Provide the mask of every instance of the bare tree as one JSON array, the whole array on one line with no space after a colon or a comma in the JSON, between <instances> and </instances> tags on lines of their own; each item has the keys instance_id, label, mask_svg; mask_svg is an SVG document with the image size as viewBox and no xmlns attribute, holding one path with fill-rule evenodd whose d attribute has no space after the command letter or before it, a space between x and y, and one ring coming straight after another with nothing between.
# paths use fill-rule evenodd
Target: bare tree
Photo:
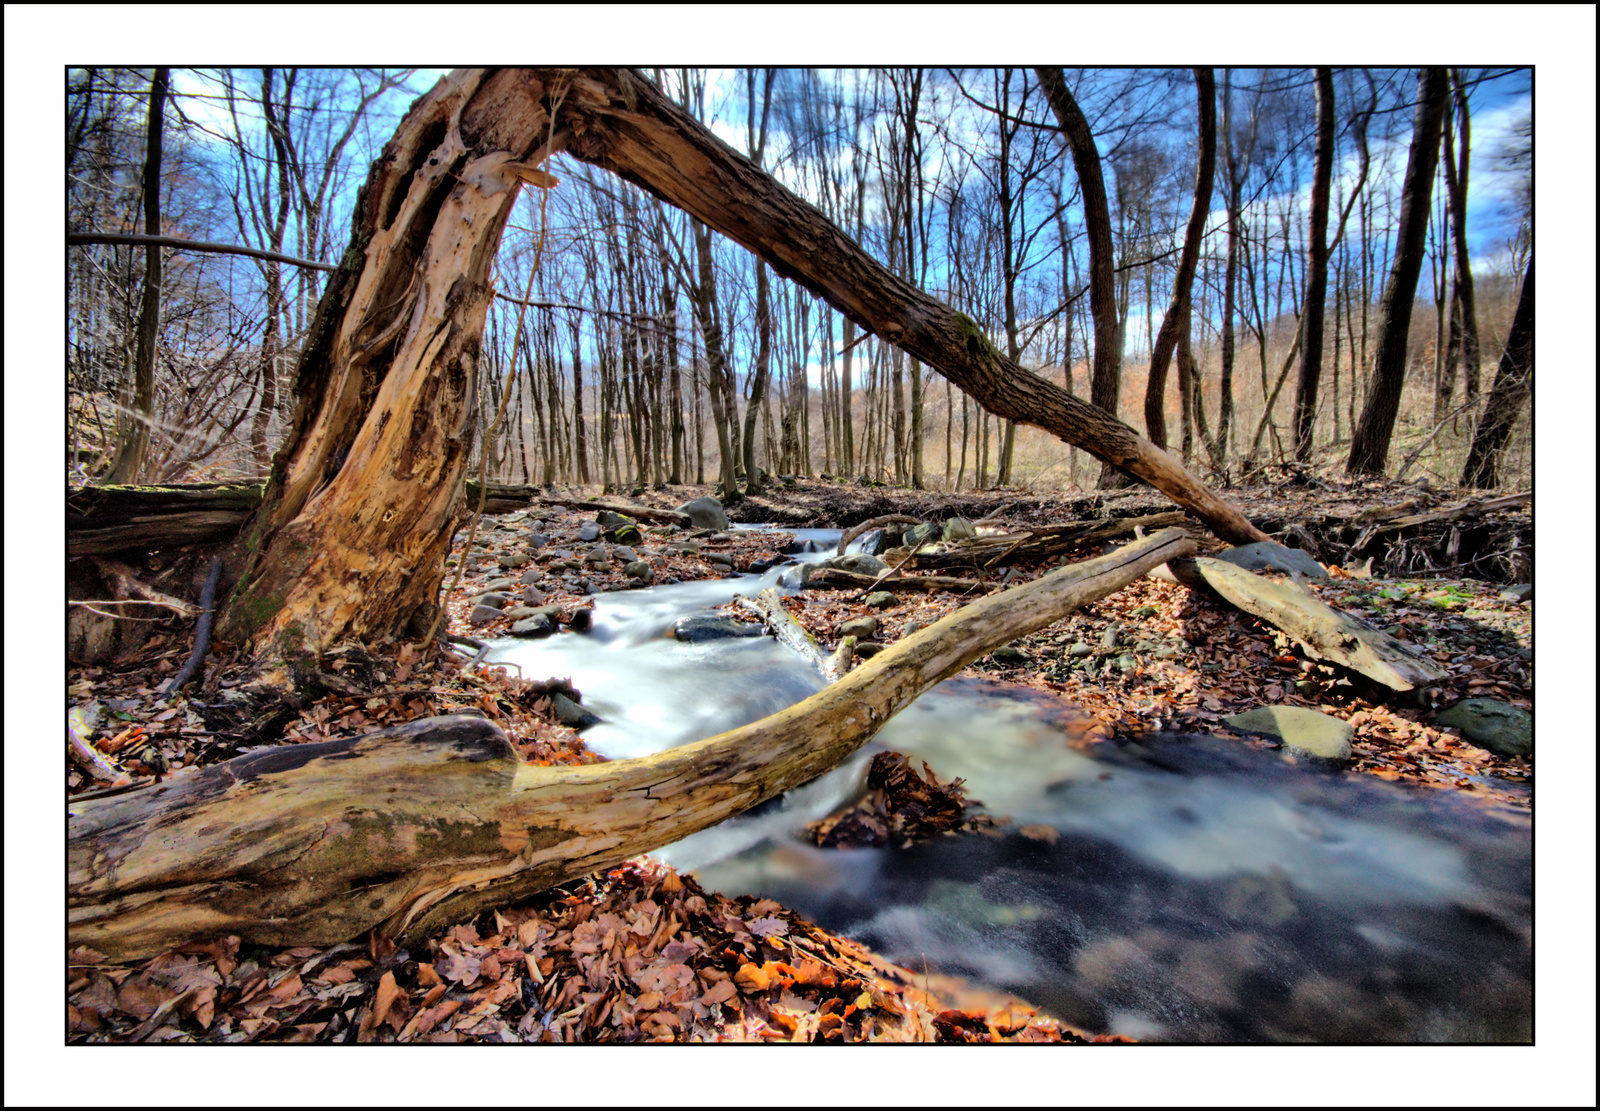
<instances>
[{"instance_id":1,"label":"bare tree","mask_svg":"<svg viewBox=\"0 0 1600 1111\"><path fill-rule=\"evenodd\" d=\"M1310 458L1322 359L1329 248L1327 238L1330 191L1335 142L1335 110L1332 68L1318 67L1316 71L1317 131L1316 157L1311 196L1310 254L1302 335L1302 356L1294 407L1295 457L1303 463Z\"/></svg>"},{"instance_id":2,"label":"bare tree","mask_svg":"<svg viewBox=\"0 0 1600 1111\"><path fill-rule=\"evenodd\" d=\"M1530 257L1524 277L1516 311L1487 404L1473 440L1461 479L1463 486L1492 487L1498 484L1500 459L1513 427L1532 391L1533 379L1534 305L1532 261Z\"/></svg>"},{"instance_id":3,"label":"bare tree","mask_svg":"<svg viewBox=\"0 0 1600 1111\"><path fill-rule=\"evenodd\" d=\"M1449 83L1444 67L1427 67L1420 72L1412 140L1402 193L1400 218L1391 270L1383 300L1383 317L1369 395L1353 438L1346 472L1383 474L1404 380L1411 313L1422 262L1433 176L1437 167L1442 120L1448 103Z\"/></svg>"}]
</instances>

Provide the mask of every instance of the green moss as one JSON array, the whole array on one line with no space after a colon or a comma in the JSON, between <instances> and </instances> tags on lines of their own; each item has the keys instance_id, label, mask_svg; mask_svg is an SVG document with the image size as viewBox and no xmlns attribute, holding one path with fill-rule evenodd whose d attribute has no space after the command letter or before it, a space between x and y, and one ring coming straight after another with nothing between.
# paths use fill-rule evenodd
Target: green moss
<instances>
[{"instance_id":1,"label":"green moss","mask_svg":"<svg viewBox=\"0 0 1600 1111\"><path fill-rule=\"evenodd\" d=\"M962 343L971 356L997 362L1002 356L975 322L967 315L957 312L955 316L957 331Z\"/></svg>"}]
</instances>

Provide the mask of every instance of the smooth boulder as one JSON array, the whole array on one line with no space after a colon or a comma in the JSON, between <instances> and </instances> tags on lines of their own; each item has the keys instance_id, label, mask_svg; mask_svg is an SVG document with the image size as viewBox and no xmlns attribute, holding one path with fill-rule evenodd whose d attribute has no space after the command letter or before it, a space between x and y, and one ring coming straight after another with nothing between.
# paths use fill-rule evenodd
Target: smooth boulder
<instances>
[{"instance_id":1,"label":"smooth boulder","mask_svg":"<svg viewBox=\"0 0 1600 1111\"><path fill-rule=\"evenodd\" d=\"M709 495L689 501L677 507L678 511L687 514L695 528L725 530L729 528L729 523L719 500Z\"/></svg>"}]
</instances>

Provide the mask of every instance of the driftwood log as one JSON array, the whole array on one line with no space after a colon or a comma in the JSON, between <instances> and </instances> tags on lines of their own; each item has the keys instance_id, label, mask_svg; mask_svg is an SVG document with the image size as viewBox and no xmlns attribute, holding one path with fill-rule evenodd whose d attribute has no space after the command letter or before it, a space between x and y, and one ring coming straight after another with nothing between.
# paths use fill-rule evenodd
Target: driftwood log
<instances>
[{"instance_id":1,"label":"driftwood log","mask_svg":"<svg viewBox=\"0 0 1600 1111\"><path fill-rule=\"evenodd\" d=\"M807 700L753 724L649 757L581 767L539 767L520 764L497 725L464 715L430 719L352 739L276 748L248 754L156 787L69 805L69 939L122 961L147 956L192 938L231 933L260 944L332 944L374 927L404 945L440 927L646 852L721 821L833 768L921 693L995 647L1062 618L1079 606L1112 593L1152 567L1195 550L1188 534L1176 528L965 607L872 658Z\"/></svg>"},{"instance_id":2,"label":"driftwood log","mask_svg":"<svg viewBox=\"0 0 1600 1111\"><path fill-rule=\"evenodd\" d=\"M1157 529L1181 524L1186 515L1179 510L1143 516L1061 524L1023 529L1012 532L981 536L914 553L906 566L917 569L993 566L1052 557L1087 546L1132 535L1142 529ZM906 549L898 548L885 553L882 559L892 563L907 554Z\"/></svg>"},{"instance_id":3,"label":"driftwood log","mask_svg":"<svg viewBox=\"0 0 1600 1111\"><path fill-rule=\"evenodd\" d=\"M970 592L987 593L1001 588L1000 584L949 576L891 576L887 578L832 568L820 568L811 572L806 582L807 588L858 587L864 589L879 586L894 590L909 590L928 593L949 591L959 593Z\"/></svg>"},{"instance_id":4,"label":"driftwood log","mask_svg":"<svg viewBox=\"0 0 1600 1111\"><path fill-rule=\"evenodd\" d=\"M1417 654L1390 635L1351 615L1328 605L1295 582L1268 579L1221 560L1196 558L1176 560L1167 565L1180 582L1220 596L1237 608L1269 622L1293 638L1310 657L1343 665L1389 688L1401 692L1438 682L1446 673L1441 664Z\"/></svg>"},{"instance_id":5,"label":"driftwood log","mask_svg":"<svg viewBox=\"0 0 1600 1111\"><path fill-rule=\"evenodd\" d=\"M775 588L765 588L754 598L738 597L741 606L760 617L781 645L794 652L816 668L826 682L836 682L848 666L850 653L826 653L811 634L802 627L783 605L781 593Z\"/></svg>"}]
</instances>

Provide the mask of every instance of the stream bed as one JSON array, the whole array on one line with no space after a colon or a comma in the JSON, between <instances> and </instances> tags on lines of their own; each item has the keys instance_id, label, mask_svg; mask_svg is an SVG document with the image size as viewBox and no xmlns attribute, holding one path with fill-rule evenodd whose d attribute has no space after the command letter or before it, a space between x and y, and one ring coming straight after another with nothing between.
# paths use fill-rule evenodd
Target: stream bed
<instances>
[{"instance_id":1,"label":"stream bed","mask_svg":"<svg viewBox=\"0 0 1600 1111\"><path fill-rule=\"evenodd\" d=\"M905 967L958 976L1022 997L1082 1030L1170 1042L1510 1042L1531 1040L1531 830L1526 819L1497 817L1445 792L1414 790L1288 763L1276 753L1210 737L1171 734L1080 750L1071 744L1091 719L1038 692L960 677L945 682L907 708L846 763L796 791L653 854L726 894L772 897L837 933L856 939ZM611 758L633 757L697 740L781 710L821 688L816 672L768 637L683 644L670 637L675 620L786 579L781 567L764 574L600 595L591 634L496 642L491 663L517 663L528 678L568 675L602 722L583 733L589 747ZM887 748L925 759L943 781L959 775L985 811L1005 821L994 834L948 836L908 848L821 849L798 840L796 832L859 794L871 755ZM837 544L837 531L793 529L803 560L821 559Z\"/></svg>"}]
</instances>

